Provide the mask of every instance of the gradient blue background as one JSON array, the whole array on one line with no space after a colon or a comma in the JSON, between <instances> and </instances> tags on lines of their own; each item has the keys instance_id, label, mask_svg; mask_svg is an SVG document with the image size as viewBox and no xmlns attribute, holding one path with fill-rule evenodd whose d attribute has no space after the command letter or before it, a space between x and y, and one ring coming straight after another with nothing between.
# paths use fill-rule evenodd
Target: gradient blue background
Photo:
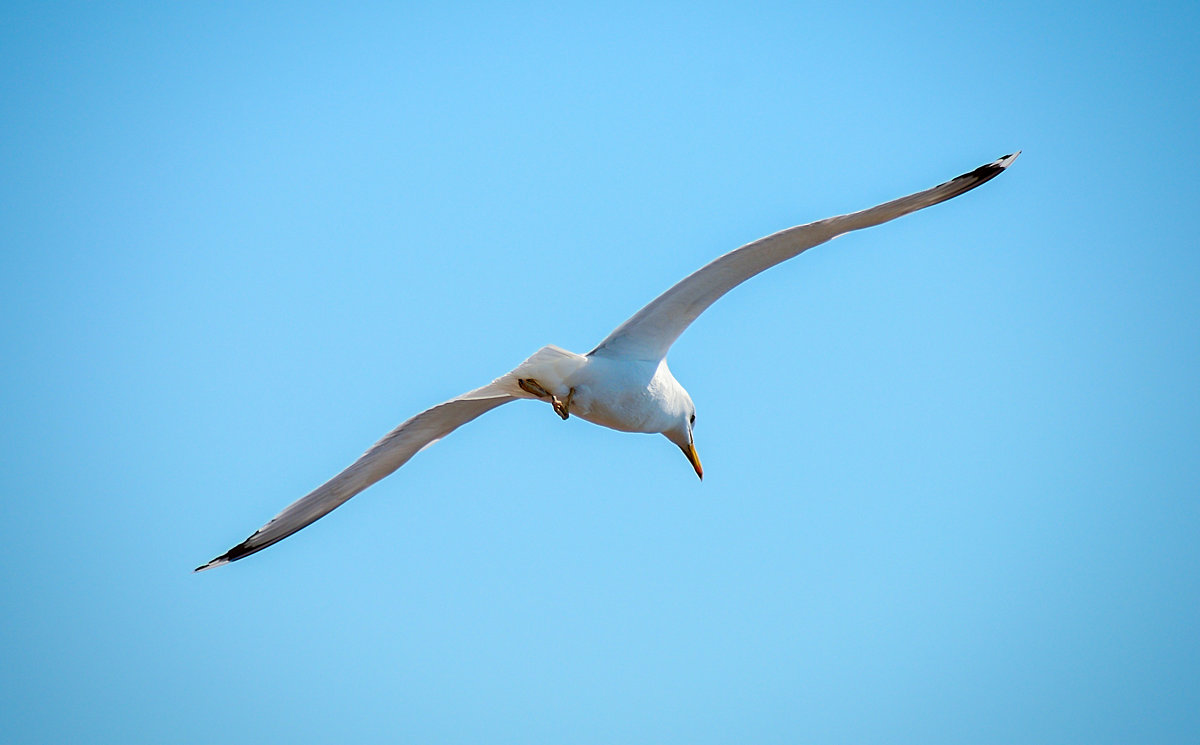
<instances>
[{"instance_id":1,"label":"gradient blue background","mask_svg":"<svg viewBox=\"0 0 1200 745\"><path fill-rule=\"evenodd\" d=\"M0 726L10 743L415 742L442 743L1186 743L1200 740L1200 196L1196 164L1200 101L1196 3L840 3L833 4L481 5L6 4L0 16L1 409ZM664 438L616 434L526 403L503 408L460 430L324 520L254 558L199 576L191 568L230 547L414 412L492 379L547 342L584 351L661 290L717 255L764 234L925 188L1018 148L1025 153L1002 177L951 203L820 248L743 286L708 312L672 350L672 368L697 401L704 483Z\"/></svg>"}]
</instances>

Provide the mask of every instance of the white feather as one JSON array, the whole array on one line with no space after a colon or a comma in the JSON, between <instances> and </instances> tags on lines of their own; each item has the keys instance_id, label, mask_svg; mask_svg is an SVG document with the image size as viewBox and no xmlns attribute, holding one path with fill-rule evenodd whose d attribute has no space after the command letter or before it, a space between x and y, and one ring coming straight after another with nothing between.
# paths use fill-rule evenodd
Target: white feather
<instances>
[{"instance_id":1,"label":"white feather","mask_svg":"<svg viewBox=\"0 0 1200 745\"><path fill-rule=\"evenodd\" d=\"M523 398L539 398L518 384L519 379L532 379L552 396L570 404L571 413L600 425L623 431L663 433L687 454L698 475L702 475L691 432L695 410L689 395L671 374L664 359L672 343L707 308L728 291L757 274L837 235L879 224L957 196L995 177L1014 161L1019 151L930 189L864 210L786 229L727 253L673 286L617 328L588 355L581 355L553 346L545 346L512 371L485 386L421 412L391 431L345 470L289 506L242 543L196 570L208 569L248 556L302 529L403 465L414 455L471 420L507 402Z\"/></svg>"}]
</instances>

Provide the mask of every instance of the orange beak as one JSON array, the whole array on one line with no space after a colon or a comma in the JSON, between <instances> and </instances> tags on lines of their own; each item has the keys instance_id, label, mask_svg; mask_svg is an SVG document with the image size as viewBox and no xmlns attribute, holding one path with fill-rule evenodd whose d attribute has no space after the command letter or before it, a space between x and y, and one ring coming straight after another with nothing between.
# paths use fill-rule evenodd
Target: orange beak
<instances>
[{"instance_id":1,"label":"orange beak","mask_svg":"<svg viewBox=\"0 0 1200 745\"><path fill-rule=\"evenodd\" d=\"M703 481L703 469L697 452L693 443L689 443L687 447L681 446L681 449L693 467L698 477Z\"/></svg>"}]
</instances>

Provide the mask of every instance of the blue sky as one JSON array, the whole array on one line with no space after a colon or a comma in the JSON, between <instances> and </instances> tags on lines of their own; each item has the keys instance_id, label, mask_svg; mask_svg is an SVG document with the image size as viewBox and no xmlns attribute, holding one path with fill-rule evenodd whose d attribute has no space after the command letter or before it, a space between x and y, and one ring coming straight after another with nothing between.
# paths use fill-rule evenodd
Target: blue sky
<instances>
[{"instance_id":1,"label":"blue sky","mask_svg":"<svg viewBox=\"0 0 1200 745\"><path fill-rule=\"evenodd\" d=\"M1195 3L844 3L828 4L383 5L6 3L0 14L0 310L3 516L0 522L0 720L8 742L828 743L1179 743L1200 738L1200 209L1194 162L1200 115ZM1018 148L1025 154L999 179L955 201L819 248L742 286L707 312L672 349L671 368L696 400L703 484L666 439L609 432L529 403L504 407L462 429L317 524L248 560L197 576L190 569L228 548L414 412L492 379L547 342L584 352L658 292L717 255L782 227L868 206L937 183Z\"/></svg>"}]
</instances>

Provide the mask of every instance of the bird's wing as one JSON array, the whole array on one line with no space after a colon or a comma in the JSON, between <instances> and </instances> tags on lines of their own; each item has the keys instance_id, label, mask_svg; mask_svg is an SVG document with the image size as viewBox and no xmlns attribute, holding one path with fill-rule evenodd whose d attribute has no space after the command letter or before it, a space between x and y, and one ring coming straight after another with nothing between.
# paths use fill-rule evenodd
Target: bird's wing
<instances>
[{"instance_id":1,"label":"bird's wing","mask_svg":"<svg viewBox=\"0 0 1200 745\"><path fill-rule=\"evenodd\" d=\"M328 513L371 485L395 471L419 451L466 423L494 408L521 397L510 394L504 377L491 384L431 408L411 418L386 435L351 465L322 485L289 506L247 539L224 554L194 570L200 571L232 562L257 552L300 530Z\"/></svg>"},{"instance_id":2,"label":"bird's wing","mask_svg":"<svg viewBox=\"0 0 1200 745\"><path fill-rule=\"evenodd\" d=\"M612 332L592 353L648 360L662 360L672 344L705 309L730 290L753 276L806 250L847 232L878 225L904 215L958 196L992 179L1010 165L1021 152L1018 151L935 187L864 210L782 230L725 254L682 280L650 303Z\"/></svg>"}]
</instances>

